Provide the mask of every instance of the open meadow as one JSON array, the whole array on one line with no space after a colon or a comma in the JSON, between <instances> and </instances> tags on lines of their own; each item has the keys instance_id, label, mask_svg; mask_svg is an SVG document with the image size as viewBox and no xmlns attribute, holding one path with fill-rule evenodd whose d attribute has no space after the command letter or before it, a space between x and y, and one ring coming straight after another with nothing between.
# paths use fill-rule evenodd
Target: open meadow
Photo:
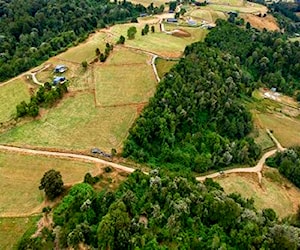
<instances>
[{"instance_id":1,"label":"open meadow","mask_svg":"<svg viewBox=\"0 0 300 250\"><path fill-rule=\"evenodd\" d=\"M222 11L218 11L211 9L200 9L196 8L198 9L193 9L193 10L185 14L185 16L190 17L195 20L204 21L212 23L216 21L218 19L227 19L227 15L223 12Z\"/></svg>"},{"instance_id":2,"label":"open meadow","mask_svg":"<svg viewBox=\"0 0 300 250\"><path fill-rule=\"evenodd\" d=\"M199 41L203 41L207 33L207 30L196 28L185 27L183 28L186 32L190 33L190 37L178 37L168 34L160 32L158 23L154 24L149 23L150 26L154 25L155 29L154 33L149 32L148 35L142 36L141 31L144 27L144 25L132 23L133 24L125 24L112 26L110 30L112 34L116 37L116 41L121 35L127 37L127 31L129 27L134 26L138 29L135 38L131 40L126 39L125 46L129 46L137 49L141 49L147 51L157 54L163 57L180 57L182 54L186 46L194 42ZM177 29L179 28L173 25L173 30Z\"/></svg>"},{"instance_id":3,"label":"open meadow","mask_svg":"<svg viewBox=\"0 0 300 250\"><path fill-rule=\"evenodd\" d=\"M243 197L248 198L253 198L255 206L259 209L269 208L273 208L280 217L282 218L291 214L296 214L300 199L300 190L287 180L280 175L276 169L266 168L263 172L262 186L260 187L258 183L258 178L256 174L231 174L227 176L221 178L215 179L224 189L227 193L231 193L235 192L240 193Z\"/></svg>"},{"instance_id":4,"label":"open meadow","mask_svg":"<svg viewBox=\"0 0 300 250\"><path fill-rule=\"evenodd\" d=\"M171 60L166 60L161 58L157 58L155 62L155 63L159 77L162 78L165 74L169 72L172 67L177 63L177 61Z\"/></svg>"},{"instance_id":5,"label":"open meadow","mask_svg":"<svg viewBox=\"0 0 300 250\"><path fill-rule=\"evenodd\" d=\"M137 114L136 108L129 106L123 107L101 108L95 107L94 98L94 94L90 93L76 93L78 94L68 96L56 107L52 108L39 119L14 128L0 135L0 143L6 143L26 147L26 146L51 148L59 150L64 149L89 152L91 148L98 147L110 152L111 148L120 149L123 141L127 135L127 131L131 126Z\"/></svg>"},{"instance_id":6,"label":"open meadow","mask_svg":"<svg viewBox=\"0 0 300 250\"><path fill-rule=\"evenodd\" d=\"M203 7L203 9L213 10L217 11L226 12L235 11L239 13L267 13L267 7L262 5L250 2L248 2L244 5L238 5L214 4L210 4L206 6Z\"/></svg>"},{"instance_id":7,"label":"open meadow","mask_svg":"<svg viewBox=\"0 0 300 250\"><path fill-rule=\"evenodd\" d=\"M153 95L156 87L156 82L152 67L150 64L152 57L122 48L113 52L111 57L104 65L96 66L94 68L95 81L96 99L97 106L111 106L116 105L137 104L143 102L147 102L149 98Z\"/></svg>"},{"instance_id":8,"label":"open meadow","mask_svg":"<svg viewBox=\"0 0 300 250\"><path fill-rule=\"evenodd\" d=\"M50 169L54 169L61 172L65 184L81 181L83 180L85 173L89 172L94 175L98 173L99 170L97 165L93 163L87 163L66 159L53 158L42 156L34 156L5 152L0 151L0 190L5 190L0 197L0 217L15 215L22 215L23 213L28 214L32 212L41 212L34 209L44 201L44 192L38 189L43 174Z\"/></svg>"},{"instance_id":9,"label":"open meadow","mask_svg":"<svg viewBox=\"0 0 300 250\"><path fill-rule=\"evenodd\" d=\"M8 120L15 117L16 111L16 105L20 103L22 101L28 101L30 98L30 85L26 83L26 81L22 79L24 78L19 78L1 86L0 87L0 123Z\"/></svg>"},{"instance_id":10,"label":"open meadow","mask_svg":"<svg viewBox=\"0 0 300 250\"><path fill-rule=\"evenodd\" d=\"M28 229L35 228L38 221L39 217L26 217L22 218L0 218L0 243L1 241L0 249L3 250L8 250L17 249L16 245L22 236Z\"/></svg>"}]
</instances>

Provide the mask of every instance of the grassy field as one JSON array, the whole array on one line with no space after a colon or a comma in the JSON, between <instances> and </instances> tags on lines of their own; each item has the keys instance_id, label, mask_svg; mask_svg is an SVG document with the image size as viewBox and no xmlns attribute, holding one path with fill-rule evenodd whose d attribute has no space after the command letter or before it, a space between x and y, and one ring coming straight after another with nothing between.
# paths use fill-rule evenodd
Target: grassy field
<instances>
[{"instance_id":1,"label":"grassy field","mask_svg":"<svg viewBox=\"0 0 300 250\"><path fill-rule=\"evenodd\" d=\"M273 113L262 113L257 115L264 127L273 130L275 136L278 140L284 147L288 147L296 145L300 145L300 121L299 119L291 118L281 114Z\"/></svg>"},{"instance_id":2,"label":"grassy field","mask_svg":"<svg viewBox=\"0 0 300 250\"><path fill-rule=\"evenodd\" d=\"M85 60L89 62L90 61L94 58L96 57L95 51L97 47L98 49L99 47L100 51L104 52L106 42L110 41L107 34L104 32L98 32L94 34L91 34L89 38L84 42L75 47L70 48L65 52L57 56L57 58L74 62L80 63Z\"/></svg>"},{"instance_id":3,"label":"grassy field","mask_svg":"<svg viewBox=\"0 0 300 250\"><path fill-rule=\"evenodd\" d=\"M227 12L232 11L236 11L240 13L256 13L260 12L265 13L267 12L267 7L264 6L259 4L247 2L247 4L243 6L225 5L214 4L210 4L202 8L206 9L210 9L218 11Z\"/></svg>"},{"instance_id":4,"label":"grassy field","mask_svg":"<svg viewBox=\"0 0 300 250\"><path fill-rule=\"evenodd\" d=\"M172 67L177 63L177 61L167 60L161 58L157 58L155 62L156 68L157 68L157 72L160 78L162 78L165 74L169 72Z\"/></svg>"},{"instance_id":5,"label":"grassy field","mask_svg":"<svg viewBox=\"0 0 300 250\"><path fill-rule=\"evenodd\" d=\"M294 186L280 175L276 170L269 169L264 171L264 177L262 183L262 187L259 187L256 174L232 174L222 178L216 180L224 189L228 193L236 192L240 193L243 197L248 198L254 197L255 205L258 209L269 208L273 208L276 212L281 218L289 215L290 214L296 213L300 198L300 190Z\"/></svg>"},{"instance_id":6,"label":"grassy field","mask_svg":"<svg viewBox=\"0 0 300 250\"><path fill-rule=\"evenodd\" d=\"M30 217L26 218L0 218L0 249L2 250L6 250L17 249L16 245L21 237L27 230L27 229L35 227L36 224L39 218L40 217Z\"/></svg>"},{"instance_id":7,"label":"grassy field","mask_svg":"<svg viewBox=\"0 0 300 250\"><path fill-rule=\"evenodd\" d=\"M194 18L192 19L197 19L204 20L208 22L214 22L218 19L225 19L227 18L226 14L220 11L216 11L211 9L193 9L192 11L185 15Z\"/></svg>"},{"instance_id":8,"label":"grassy field","mask_svg":"<svg viewBox=\"0 0 300 250\"><path fill-rule=\"evenodd\" d=\"M29 213L43 201L44 197L44 193L38 189L40 182L40 180L45 172L51 169L55 169L61 172L65 184L83 180L85 173L90 172L95 175L99 169L94 163L85 163L77 161L71 161L68 159L61 159L39 156L22 155L22 154L4 152L0 152L0 190L5 190L0 197L0 215L2 216L20 213Z\"/></svg>"},{"instance_id":9,"label":"grassy field","mask_svg":"<svg viewBox=\"0 0 300 250\"><path fill-rule=\"evenodd\" d=\"M255 138L255 142L259 145L260 145L263 151L264 151L268 150L276 145L274 143L268 135L265 129L258 129L258 136Z\"/></svg>"},{"instance_id":10,"label":"grassy field","mask_svg":"<svg viewBox=\"0 0 300 250\"><path fill-rule=\"evenodd\" d=\"M137 65L133 65L111 66L100 67L95 70L96 99L97 105L102 106L121 105L135 103L147 102L150 97L154 94L156 85L156 81L151 66L146 64L139 64Z\"/></svg>"},{"instance_id":11,"label":"grassy field","mask_svg":"<svg viewBox=\"0 0 300 250\"><path fill-rule=\"evenodd\" d=\"M20 78L2 86L0 84L0 122L4 122L14 117L16 113L16 105L20 103L22 101L28 101L30 98L30 85L29 85L21 78Z\"/></svg>"},{"instance_id":12,"label":"grassy field","mask_svg":"<svg viewBox=\"0 0 300 250\"><path fill-rule=\"evenodd\" d=\"M147 50L162 56L171 57L177 57L181 56L186 46L194 42L199 41L204 39L208 31L202 29L196 28L189 28L184 27L184 30L190 33L192 37L177 37L163 33L159 32L159 24L154 24L156 32L154 33L149 32L149 34L145 36L141 36L141 31L144 26L139 24L124 24L122 25L116 25L111 27L111 31L117 39L121 35L126 36L129 27L134 26L137 28L137 33L135 39L131 40L126 40L125 45L134 47L140 49ZM175 25L173 29L178 29Z\"/></svg>"},{"instance_id":13,"label":"grassy field","mask_svg":"<svg viewBox=\"0 0 300 250\"><path fill-rule=\"evenodd\" d=\"M243 6L245 1L241 0L210 0L209 3L214 4L226 5L233 6Z\"/></svg>"},{"instance_id":14,"label":"grassy field","mask_svg":"<svg viewBox=\"0 0 300 250\"><path fill-rule=\"evenodd\" d=\"M127 134L128 130L132 124L137 114L135 107L97 108L95 108L94 97L93 93L79 93L74 96L70 96L63 100L57 107L53 108L40 119L12 129L7 132L0 135L0 143L8 143L21 146L35 146L60 149L85 150L89 152L90 148L95 147L99 147L110 152L110 148L119 148Z\"/></svg>"}]
</instances>

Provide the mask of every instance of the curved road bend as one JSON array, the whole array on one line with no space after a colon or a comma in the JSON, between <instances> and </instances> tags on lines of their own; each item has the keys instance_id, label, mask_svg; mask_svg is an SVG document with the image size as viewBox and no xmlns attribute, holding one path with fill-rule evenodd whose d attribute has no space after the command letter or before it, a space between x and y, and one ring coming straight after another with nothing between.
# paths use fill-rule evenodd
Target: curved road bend
<instances>
[{"instance_id":1,"label":"curved road bend","mask_svg":"<svg viewBox=\"0 0 300 250\"><path fill-rule=\"evenodd\" d=\"M112 167L130 173L134 172L136 169L128 167L115 163L104 160L94 157L90 156L71 153L54 152L42 150L29 149L25 148L21 148L9 146L0 145L0 150L22 153L33 155L37 155L50 156L59 158L63 158L76 159L91 162L99 163L111 166Z\"/></svg>"}]
</instances>

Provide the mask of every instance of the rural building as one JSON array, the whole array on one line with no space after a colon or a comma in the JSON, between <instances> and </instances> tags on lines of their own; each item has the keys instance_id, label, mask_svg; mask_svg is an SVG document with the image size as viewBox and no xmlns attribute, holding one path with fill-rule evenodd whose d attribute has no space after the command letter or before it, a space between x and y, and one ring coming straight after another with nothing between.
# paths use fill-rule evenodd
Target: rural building
<instances>
[{"instance_id":1,"label":"rural building","mask_svg":"<svg viewBox=\"0 0 300 250\"><path fill-rule=\"evenodd\" d=\"M55 73L64 73L67 69L68 68L64 65L57 65L54 70Z\"/></svg>"},{"instance_id":2,"label":"rural building","mask_svg":"<svg viewBox=\"0 0 300 250\"><path fill-rule=\"evenodd\" d=\"M193 20L188 20L188 25L192 26L196 26L197 24L197 22Z\"/></svg>"},{"instance_id":3,"label":"rural building","mask_svg":"<svg viewBox=\"0 0 300 250\"><path fill-rule=\"evenodd\" d=\"M62 76L57 76L55 77L54 77L53 81L53 85L56 85L60 83L61 84L65 82L66 80L66 78Z\"/></svg>"},{"instance_id":4,"label":"rural building","mask_svg":"<svg viewBox=\"0 0 300 250\"><path fill-rule=\"evenodd\" d=\"M179 21L175 18L167 18L166 22L167 21L169 23L176 23Z\"/></svg>"},{"instance_id":5,"label":"rural building","mask_svg":"<svg viewBox=\"0 0 300 250\"><path fill-rule=\"evenodd\" d=\"M149 15L146 13L142 13L141 12L140 17L147 17Z\"/></svg>"}]
</instances>

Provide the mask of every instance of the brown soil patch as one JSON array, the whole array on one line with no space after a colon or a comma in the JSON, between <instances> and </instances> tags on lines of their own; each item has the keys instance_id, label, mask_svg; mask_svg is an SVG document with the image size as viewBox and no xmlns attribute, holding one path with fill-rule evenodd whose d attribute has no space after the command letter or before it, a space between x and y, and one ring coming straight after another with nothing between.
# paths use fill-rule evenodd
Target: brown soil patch
<instances>
[{"instance_id":1,"label":"brown soil patch","mask_svg":"<svg viewBox=\"0 0 300 250\"><path fill-rule=\"evenodd\" d=\"M265 17L259 17L253 14L241 14L241 16L245 21L245 23L248 22L250 23L252 27L263 30L264 28L270 31L279 31L279 27L275 19L272 15L268 15Z\"/></svg>"},{"instance_id":2,"label":"brown soil patch","mask_svg":"<svg viewBox=\"0 0 300 250\"><path fill-rule=\"evenodd\" d=\"M188 32L182 29L177 29L173 31L172 30L172 35L178 37L191 37L191 34Z\"/></svg>"}]
</instances>

